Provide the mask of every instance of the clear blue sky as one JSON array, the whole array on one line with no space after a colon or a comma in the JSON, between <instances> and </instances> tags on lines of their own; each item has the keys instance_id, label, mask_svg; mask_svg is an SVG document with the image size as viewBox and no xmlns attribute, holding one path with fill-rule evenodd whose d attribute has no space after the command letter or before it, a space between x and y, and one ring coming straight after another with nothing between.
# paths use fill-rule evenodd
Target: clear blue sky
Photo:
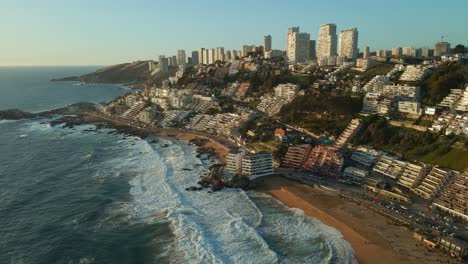
<instances>
[{"instance_id":1,"label":"clear blue sky","mask_svg":"<svg viewBox=\"0 0 468 264\"><path fill-rule=\"evenodd\" d=\"M394 0L390 1L370 0L254 0L225 1L221 0L31 0L0 0L0 65L104 65L155 58L160 54L175 54L177 49L184 49L188 52L203 47L223 46L227 49L240 49L243 44L262 44L264 35L271 34L273 39L273 48L284 49L287 27L300 25L301 31L310 33L312 39L316 39L320 23L336 23L339 30L355 27L359 29L359 47L370 46L371 50L380 49L389 49L394 46L432 46L443 34L453 46L459 43L468 45L468 0L441 1L421 0Z\"/></svg>"}]
</instances>

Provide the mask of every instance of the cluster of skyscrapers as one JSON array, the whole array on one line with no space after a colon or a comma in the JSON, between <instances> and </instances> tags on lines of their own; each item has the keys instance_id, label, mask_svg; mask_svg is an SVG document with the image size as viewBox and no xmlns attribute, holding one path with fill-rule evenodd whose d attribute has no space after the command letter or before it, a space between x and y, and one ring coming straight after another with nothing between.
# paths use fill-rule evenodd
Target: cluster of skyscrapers
<instances>
[{"instance_id":1,"label":"cluster of skyscrapers","mask_svg":"<svg viewBox=\"0 0 468 264\"><path fill-rule=\"evenodd\" d=\"M303 62L316 59L319 65L335 65L337 59L344 61L356 61L358 54L358 32L356 28L349 29L341 31L339 36L340 44L339 51L338 48L338 38L335 24L321 24L317 42L310 39L310 34L308 33L300 32L299 27L293 27L288 29L287 35L286 56L289 61L294 62Z\"/></svg>"},{"instance_id":2,"label":"cluster of skyscrapers","mask_svg":"<svg viewBox=\"0 0 468 264\"><path fill-rule=\"evenodd\" d=\"M321 24L317 40L312 40L310 33L300 32L300 27L292 27L288 29L287 36L286 51L272 49L272 35L265 35L263 46L247 45L243 45L241 50L225 51L223 47L211 48L201 48L197 51L191 52L191 57L187 57L184 50L178 50L177 56L168 57L160 56L159 61L161 70L164 71L170 66L177 66L189 64L193 65L202 64L212 64L218 61L227 61L241 57L246 57L250 55L261 55L265 58L285 57L289 62L296 63L300 63L310 61L314 61L320 66L335 66L342 65L346 63L356 63L356 65L360 65L369 60L371 53L369 47L364 48L362 54L362 58L358 58L359 51L358 46L358 32L357 28L346 29L341 31L337 36L337 25L328 23L330 24ZM377 50L374 55L379 57L402 56L427 58L437 56L449 55L450 51L450 44L442 41L436 43L434 49L426 48L402 47L397 47L390 50Z\"/></svg>"}]
</instances>

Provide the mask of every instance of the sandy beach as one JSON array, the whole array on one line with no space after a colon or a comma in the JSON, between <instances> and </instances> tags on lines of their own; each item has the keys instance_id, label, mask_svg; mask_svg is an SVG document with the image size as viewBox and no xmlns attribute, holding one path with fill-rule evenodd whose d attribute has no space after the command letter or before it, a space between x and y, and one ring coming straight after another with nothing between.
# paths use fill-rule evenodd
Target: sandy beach
<instances>
[{"instance_id":1,"label":"sandy beach","mask_svg":"<svg viewBox=\"0 0 468 264\"><path fill-rule=\"evenodd\" d=\"M437 251L431 252L414 239L411 232L403 227L390 224L386 219L350 201L340 198L339 193L321 188L315 188L277 176L259 178L257 191L270 195L289 207L302 209L306 215L317 219L321 222L336 229L342 234L344 239L350 243L354 250L355 256L359 263L367 264L374 263L390 264L401 263L447 263L446 257L441 257Z\"/></svg>"}]
</instances>

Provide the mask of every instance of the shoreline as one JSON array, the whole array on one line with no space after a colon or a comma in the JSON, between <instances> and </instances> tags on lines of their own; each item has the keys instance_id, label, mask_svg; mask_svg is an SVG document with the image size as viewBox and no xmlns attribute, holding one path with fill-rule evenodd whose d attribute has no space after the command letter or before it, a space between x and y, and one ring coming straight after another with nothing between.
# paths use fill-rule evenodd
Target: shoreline
<instances>
[{"instance_id":1,"label":"shoreline","mask_svg":"<svg viewBox=\"0 0 468 264\"><path fill-rule=\"evenodd\" d=\"M363 264L374 263L390 264L399 263L410 264L423 263L440 263L438 253L430 252L412 237L412 233L404 227L392 225L385 219L367 209L339 197L339 193L324 189L313 187L278 176L268 176L255 180L262 182L257 184L257 191L271 196L290 208L298 208L304 211L304 214L317 220L326 225L334 228L340 232L345 240L352 246L357 262Z\"/></svg>"}]
</instances>

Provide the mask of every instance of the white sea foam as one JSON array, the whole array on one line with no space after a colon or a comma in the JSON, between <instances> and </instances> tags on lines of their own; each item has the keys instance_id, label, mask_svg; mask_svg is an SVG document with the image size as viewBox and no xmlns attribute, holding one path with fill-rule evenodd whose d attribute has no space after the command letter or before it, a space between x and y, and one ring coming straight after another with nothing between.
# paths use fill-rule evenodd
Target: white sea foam
<instances>
[{"instance_id":1,"label":"white sea foam","mask_svg":"<svg viewBox=\"0 0 468 264\"><path fill-rule=\"evenodd\" d=\"M293 208L290 214L282 205L284 215L266 216L251 199L262 198L262 194L250 193L235 189L229 189L210 194L205 191L186 191L185 188L196 185L200 175L206 172L206 166L195 166L195 164L203 165L202 161L196 157L196 148L182 143L159 139L160 145L151 145L142 140L136 141L133 153L141 153L134 159L130 158L121 164L122 168L137 163L140 173L130 181L131 187L130 192L133 198L132 218L136 220L149 219L152 215L164 212L171 223L177 240L175 247L176 252L172 257L174 262L207 263L291 263L309 260L325 263L338 261L342 263L353 263L352 250L337 231L305 216L301 210ZM311 256L290 256L287 251L278 253L279 249L274 246L275 241L268 241L272 237L279 237L293 244L301 244L305 251L309 250L309 243L313 242L317 244L317 252L322 251L323 256L318 256L313 251L305 252ZM327 250L327 243L332 249ZM189 167L193 170L182 170ZM169 147L162 147L165 143Z\"/></svg>"}]
</instances>

